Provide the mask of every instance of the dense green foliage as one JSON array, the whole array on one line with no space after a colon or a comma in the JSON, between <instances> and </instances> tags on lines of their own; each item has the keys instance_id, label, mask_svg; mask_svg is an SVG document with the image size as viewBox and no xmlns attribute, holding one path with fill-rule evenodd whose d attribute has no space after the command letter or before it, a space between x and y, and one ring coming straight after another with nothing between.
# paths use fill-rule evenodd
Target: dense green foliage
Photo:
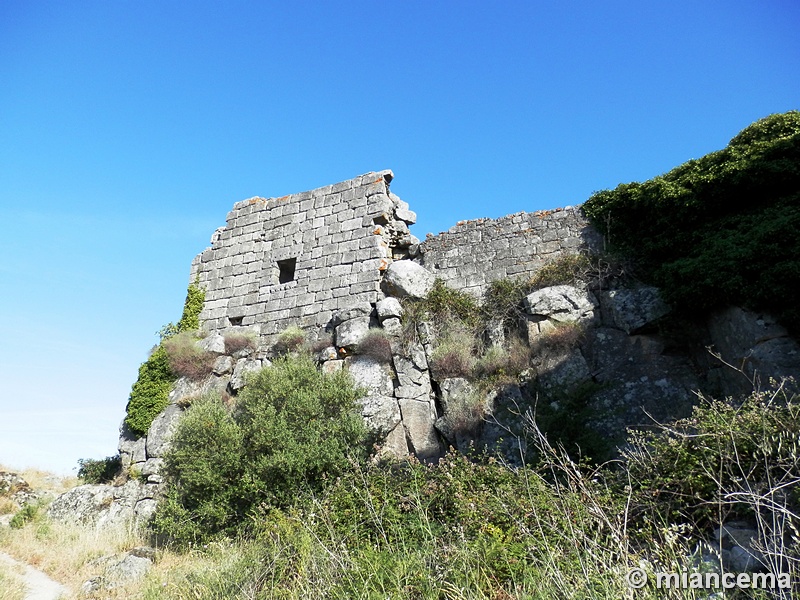
<instances>
[{"instance_id":1,"label":"dense green foliage","mask_svg":"<svg viewBox=\"0 0 800 600\"><path fill-rule=\"evenodd\" d=\"M800 327L800 313L793 292L800 288L800 111L769 116L753 124L734 137L725 149L688 162L663 175L642 183L621 184L616 189L597 192L584 205L585 212L606 235L612 247L636 260L638 274L661 288L667 299L679 308L706 309L732 304L773 312L795 331Z\"/></svg>"},{"instance_id":2,"label":"dense green foliage","mask_svg":"<svg viewBox=\"0 0 800 600\"><path fill-rule=\"evenodd\" d=\"M633 487L636 512L665 521L701 524L753 517L752 509L757 498L764 502L776 502L769 497L778 489L784 489L786 506L795 515L800 514L800 409L799 398L781 388L770 392L755 392L738 405L716 400L703 400L694 409L692 417L653 432L636 432L632 434L625 457Z\"/></svg>"},{"instance_id":3,"label":"dense green foliage","mask_svg":"<svg viewBox=\"0 0 800 600\"><path fill-rule=\"evenodd\" d=\"M164 470L169 479L167 494L160 504L153 523L154 531L165 535L180 545L204 539L218 531L232 531L242 520L247 507L240 495L244 466L241 461L243 453L243 436L240 428L219 398L209 397L194 402L181 420L180 425L174 435Z\"/></svg>"},{"instance_id":4,"label":"dense green foliage","mask_svg":"<svg viewBox=\"0 0 800 600\"><path fill-rule=\"evenodd\" d=\"M101 459L78 459L79 468L77 474L78 478L87 484L101 484L110 482L120 472L121 464L119 454Z\"/></svg>"},{"instance_id":5,"label":"dense green foliage","mask_svg":"<svg viewBox=\"0 0 800 600\"><path fill-rule=\"evenodd\" d=\"M699 538L711 539L714 525L742 518L758 522L770 572L789 572L797 582L799 552L785 542L797 529L800 474L800 409L796 399L781 389L756 393L737 405L713 400L700 405L692 418L631 436L628 450L615 465L595 468L573 462L564 451L553 447L537 428L530 431L540 462L515 469L490 458L449 454L436 464L335 461L332 471L312 471L327 484L296 480L284 505L264 496L247 497L253 484L268 496L275 478L255 474L255 454L271 452L258 442L249 448L254 428L276 422L269 434L280 448L284 439L296 439L309 417L281 418L275 402L254 398L263 414L229 412L221 403L207 400L192 406L177 434L180 448L169 459L173 469L179 462L192 469L170 484L169 503L159 509L156 522L163 533L183 533L182 542L203 542L204 567L174 572L169 581L151 589L153 599L270 598L630 598L624 575L632 567L645 567L652 579L635 597L652 599L667 597L653 584L652 571L689 571L714 567L714 560L700 567L695 554ZM313 366L292 358L260 385L264 392L286 398L297 395L291 390L312 375ZM242 533L231 518L249 521L244 537L209 540L211 530ZM303 462L305 457L285 457L268 461L264 474L279 464ZM675 591L674 598L701 598L693 590ZM202 501L194 505L185 501L191 495Z\"/></svg>"},{"instance_id":6,"label":"dense green foliage","mask_svg":"<svg viewBox=\"0 0 800 600\"><path fill-rule=\"evenodd\" d=\"M161 329L162 342L151 354L147 360L140 366L137 381L133 384L126 411L125 423L132 433L140 436L145 434L155 418L168 404L168 395L176 376L170 367L169 360L163 341L178 333L196 330L199 326L199 315L203 307L205 292L195 282L189 285L182 315L178 325L169 324Z\"/></svg>"},{"instance_id":7,"label":"dense green foliage","mask_svg":"<svg viewBox=\"0 0 800 600\"><path fill-rule=\"evenodd\" d=\"M317 496L301 493L304 502L288 510L267 509L259 515L250 538L233 546L209 543L208 553L225 559L216 570L179 576L169 586L176 598L377 598L525 598L532 597L623 598L624 580L607 572L610 565L589 560L585 550L611 557L615 542L608 523L578 491L559 485L557 494L541 475L528 468L515 471L497 462L478 463L450 454L434 466L413 461L391 466L373 464L348 470ZM586 482L616 515L622 504L612 502L601 483Z\"/></svg>"},{"instance_id":8,"label":"dense green foliage","mask_svg":"<svg viewBox=\"0 0 800 600\"><path fill-rule=\"evenodd\" d=\"M343 473L353 459L363 459L366 432L362 418L355 408L355 401L361 394L345 371L329 375L321 373L307 355L279 357L270 368L262 369L251 378L231 413L218 398L209 398L192 404L175 434L165 467L169 482L167 498L160 506L154 522L155 531L182 545L207 539L220 531L230 533L248 524L248 517L270 507L289 507L301 493L320 490L326 479Z\"/></svg>"},{"instance_id":9,"label":"dense green foliage","mask_svg":"<svg viewBox=\"0 0 800 600\"><path fill-rule=\"evenodd\" d=\"M199 316L205 301L205 290L196 283L189 284L182 314L177 326L177 333L181 332L196 331L200 327Z\"/></svg>"}]
</instances>

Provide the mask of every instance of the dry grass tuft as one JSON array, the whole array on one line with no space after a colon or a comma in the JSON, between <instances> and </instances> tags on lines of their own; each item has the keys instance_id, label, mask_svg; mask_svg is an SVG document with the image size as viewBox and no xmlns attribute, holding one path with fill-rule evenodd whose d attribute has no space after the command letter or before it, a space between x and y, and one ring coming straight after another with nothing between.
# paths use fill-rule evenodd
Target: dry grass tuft
<instances>
[{"instance_id":1,"label":"dry grass tuft","mask_svg":"<svg viewBox=\"0 0 800 600\"><path fill-rule=\"evenodd\" d=\"M192 332L183 332L164 340L163 345L167 353L170 370L176 375L195 381L201 380L211 374L216 358L215 354L202 349L196 345L197 338Z\"/></svg>"},{"instance_id":2,"label":"dry grass tuft","mask_svg":"<svg viewBox=\"0 0 800 600\"><path fill-rule=\"evenodd\" d=\"M255 351L257 347L257 342L254 334L229 332L224 334L224 339L225 353L231 355L244 350Z\"/></svg>"},{"instance_id":3,"label":"dry grass tuft","mask_svg":"<svg viewBox=\"0 0 800 600\"><path fill-rule=\"evenodd\" d=\"M357 346L357 354L364 355L384 364L391 364L392 360L392 353L391 342L384 332L374 329L369 331Z\"/></svg>"}]
</instances>

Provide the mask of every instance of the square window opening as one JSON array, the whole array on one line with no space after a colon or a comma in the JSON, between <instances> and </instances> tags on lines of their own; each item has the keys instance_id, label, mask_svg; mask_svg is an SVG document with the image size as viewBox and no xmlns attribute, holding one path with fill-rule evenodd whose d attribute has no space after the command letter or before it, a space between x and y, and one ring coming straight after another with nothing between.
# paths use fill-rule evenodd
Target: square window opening
<instances>
[{"instance_id":1,"label":"square window opening","mask_svg":"<svg viewBox=\"0 0 800 600\"><path fill-rule=\"evenodd\" d=\"M289 259L277 261L279 271L279 275L278 279L279 283L287 283L293 281L295 277L296 262L296 258L291 258Z\"/></svg>"},{"instance_id":2,"label":"square window opening","mask_svg":"<svg viewBox=\"0 0 800 600\"><path fill-rule=\"evenodd\" d=\"M229 324L232 326L241 326L243 322L243 316L238 316L236 317L229 317Z\"/></svg>"}]
</instances>

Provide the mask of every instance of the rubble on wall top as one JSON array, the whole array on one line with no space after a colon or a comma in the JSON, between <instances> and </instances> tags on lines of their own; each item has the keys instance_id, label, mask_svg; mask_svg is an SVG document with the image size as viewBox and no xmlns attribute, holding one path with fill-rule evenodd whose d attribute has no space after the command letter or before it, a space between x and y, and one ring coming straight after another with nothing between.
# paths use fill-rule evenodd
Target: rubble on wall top
<instances>
[{"instance_id":1,"label":"rubble on wall top","mask_svg":"<svg viewBox=\"0 0 800 600\"><path fill-rule=\"evenodd\" d=\"M579 210L580 206L566 206L553 209L542 210L531 212L522 211L497 218L484 217L475 219L457 221L455 225L451 227L445 232L441 232L436 235L455 234L467 228L471 228L489 223L495 222L499 224L512 220L516 217L534 216L543 219L555 213ZM429 232L425 237L437 237Z\"/></svg>"},{"instance_id":2,"label":"rubble on wall top","mask_svg":"<svg viewBox=\"0 0 800 600\"><path fill-rule=\"evenodd\" d=\"M266 204L272 201L277 202L283 202L298 199L305 199L311 197L316 197L338 192L358 187L367 186L378 183L384 183L388 186L394 177L393 171L389 169L385 169L380 171L371 171L340 183L323 186L315 189L282 196L277 198L271 197L267 198L256 196L235 203L233 207L234 212L243 208L257 204Z\"/></svg>"}]
</instances>

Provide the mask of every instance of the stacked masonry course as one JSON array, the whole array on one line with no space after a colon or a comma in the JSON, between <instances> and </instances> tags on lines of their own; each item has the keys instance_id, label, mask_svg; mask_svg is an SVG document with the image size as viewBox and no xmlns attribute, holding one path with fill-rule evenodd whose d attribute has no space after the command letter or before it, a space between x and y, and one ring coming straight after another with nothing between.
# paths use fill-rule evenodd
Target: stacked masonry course
<instances>
[{"instance_id":1,"label":"stacked masonry course","mask_svg":"<svg viewBox=\"0 0 800 600\"><path fill-rule=\"evenodd\" d=\"M580 207L567 208L529 213L522 212L496 219L487 218L460 222L448 231L435 236L429 236L420 246L420 263L449 286L479 296L485 291L491 281L507 277L530 275L547 262L563 253L572 253L582 250L599 251L602 247L602 236L589 224Z\"/></svg>"},{"instance_id":2,"label":"stacked masonry course","mask_svg":"<svg viewBox=\"0 0 800 600\"><path fill-rule=\"evenodd\" d=\"M387 171L373 172L337 184L279 198L254 198L236 203L227 217L227 225L217 230L212 238L212 246L196 257L192 264L191 278L206 290L206 302L200 317L205 332L219 331L231 326L252 326L260 332L263 345L269 345L277 334L290 325L296 325L315 333L328 324L335 311L358 302L374 303L381 298L380 287L382 273L394 257L408 256L397 251L418 241L409 234L407 225L416 219L405 203L388 191L393 173Z\"/></svg>"}]
</instances>

